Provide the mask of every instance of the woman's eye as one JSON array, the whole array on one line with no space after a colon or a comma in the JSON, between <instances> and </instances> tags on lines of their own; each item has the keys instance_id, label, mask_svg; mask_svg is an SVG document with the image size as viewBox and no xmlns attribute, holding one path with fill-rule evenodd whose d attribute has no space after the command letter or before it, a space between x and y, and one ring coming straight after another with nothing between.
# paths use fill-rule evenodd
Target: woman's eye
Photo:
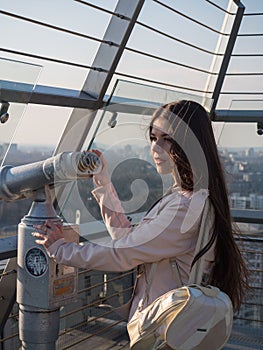
<instances>
[{"instance_id":1,"label":"woman's eye","mask_svg":"<svg viewBox=\"0 0 263 350\"><path fill-rule=\"evenodd\" d=\"M156 141L156 137L152 136L150 136L150 140L151 142Z\"/></svg>"},{"instance_id":2,"label":"woman's eye","mask_svg":"<svg viewBox=\"0 0 263 350\"><path fill-rule=\"evenodd\" d=\"M166 137L163 139L167 142L172 143L172 139L170 137Z\"/></svg>"}]
</instances>

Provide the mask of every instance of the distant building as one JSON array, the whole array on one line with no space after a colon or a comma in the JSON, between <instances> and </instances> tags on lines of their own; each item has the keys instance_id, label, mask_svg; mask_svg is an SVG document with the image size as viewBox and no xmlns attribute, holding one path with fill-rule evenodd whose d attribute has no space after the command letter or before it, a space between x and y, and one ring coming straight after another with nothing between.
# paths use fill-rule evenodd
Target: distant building
<instances>
[{"instance_id":1,"label":"distant building","mask_svg":"<svg viewBox=\"0 0 263 350\"><path fill-rule=\"evenodd\" d=\"M245 156L252 158L254 158L256 155L254 148L248 148L250 149L245 150Z\"/></svg>"},{"instance_id":2,"label":"distant building","mask_svg":"<svg viewBox=\"0 0 263 350\"><path fill-rule=\"evenodd\" d=\"M7 150L10 145L9 152L16 152L18 148L18 145L15 143L11 144L11 145L8 143L4 143L3 145L2 143L2 148L3 154L6 153Z\"/></svg>"},{"instance_id":3,"label":"distant building","mask_svg":"<svg viewBox=\"0 0 263 350\"><path fill-rule=\"evenodd\" d=\"M234 193L230 195L230 207L232 208L241 209L245 209L250 208L250 202L248 197L244 196L240 196L240 194L238 193Z\"/></svg>"},{"instance_id":4,"label":"distant building","mask_svg":"<svg viewBox=\"0 0 263 350\"><path fill-rule=\"evenodd\" d=\"M249 196L251 203L250 202L251 208L258 209L263 209L263 195L251 194Z\"/></svg>"},{"instance_id":5,"label":"distant building","mask_svg":"<svg viewBox=\"0 0 263 350\"><path fill-rule=\"evenodd\" d=\"M263 209L263 195L259 195L254 193L249 194L249 196L243 196L239 194L241 193L232 193L230 196L230 206L231 208L240 209Z\"/></svg>"}]
</instances>

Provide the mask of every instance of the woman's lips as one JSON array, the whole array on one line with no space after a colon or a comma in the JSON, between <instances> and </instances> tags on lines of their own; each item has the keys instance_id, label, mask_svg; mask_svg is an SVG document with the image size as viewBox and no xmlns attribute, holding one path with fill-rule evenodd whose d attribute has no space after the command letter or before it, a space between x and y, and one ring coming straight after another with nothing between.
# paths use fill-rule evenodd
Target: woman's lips
<instances>
[{"instance_id":1,"label":"woman's lips","mask_svg":"<svg viewBox=\"0 0 263 350\"><path fill-rule=\"evenodd\" d=\"M159 158L155 158L155 162L158 166L159 165L165 162L165 160Z\"/></svg>"}]
</instances>

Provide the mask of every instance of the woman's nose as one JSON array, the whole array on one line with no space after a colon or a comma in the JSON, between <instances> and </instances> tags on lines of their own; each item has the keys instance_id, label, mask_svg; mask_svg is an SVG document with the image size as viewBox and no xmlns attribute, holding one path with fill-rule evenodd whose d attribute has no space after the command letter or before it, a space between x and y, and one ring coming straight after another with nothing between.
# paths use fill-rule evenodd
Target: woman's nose
<instances>
[{"instance_id":1,"label":"woman's nose","mask_svg":"<svg viewBox=\"0 0 263 350\"><path fill-rule=\"evenodd\" d=\"M152 142L151 147L151 148L153 152L157 152L159 153L163 151L162 147L161 146L161 142L157 140L158 141Z\"/></svg>"}]
</instances>

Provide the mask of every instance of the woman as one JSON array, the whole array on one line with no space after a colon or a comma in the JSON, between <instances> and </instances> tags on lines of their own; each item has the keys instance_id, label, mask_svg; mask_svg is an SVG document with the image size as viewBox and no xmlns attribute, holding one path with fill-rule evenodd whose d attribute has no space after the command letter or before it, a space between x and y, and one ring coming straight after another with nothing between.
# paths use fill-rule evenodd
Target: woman
<instances>
[{"instance_id":1,"label":"woman","mask_svg":"<svg viewBox=\"0 0 263 350\"><path fill-rule=\"evenodd\" d=\"M150 123L149 130L152 157L160 174L172 174L174 183L170 190L151 208L139 224L134 229L124 214L115 190L109 178L105 161L102 156L103 168L101 173L93 177L96 186L93 193L100 206L102 215L112 240L110 245L105 246L88 243L82 246L64 241L61 227L48 220L44 225L37 225L35 229L45 231L45 235L35 231L36 242L45 246L48 252L58 263L97 270L118 271L126 271L138 266L139 274L129 313L129 320L136 310L144 308L165 292L177 287L170 263L171 259L176 259L183 283L187 283L196 245L201 217L205 202L208 196L213 206L213 213L211 213L210 246L200 254L206 254L206 275L209 283L216 286L229 295L235 309L239 309L247 286L247 270L235 241L231 219L225 182L209 117L204 108L196 102L183 100L165 105L157 109ZM157 262L157 269L151 287L147 301L143 298L152 262Z\"/></svg>"}]
</instances>

